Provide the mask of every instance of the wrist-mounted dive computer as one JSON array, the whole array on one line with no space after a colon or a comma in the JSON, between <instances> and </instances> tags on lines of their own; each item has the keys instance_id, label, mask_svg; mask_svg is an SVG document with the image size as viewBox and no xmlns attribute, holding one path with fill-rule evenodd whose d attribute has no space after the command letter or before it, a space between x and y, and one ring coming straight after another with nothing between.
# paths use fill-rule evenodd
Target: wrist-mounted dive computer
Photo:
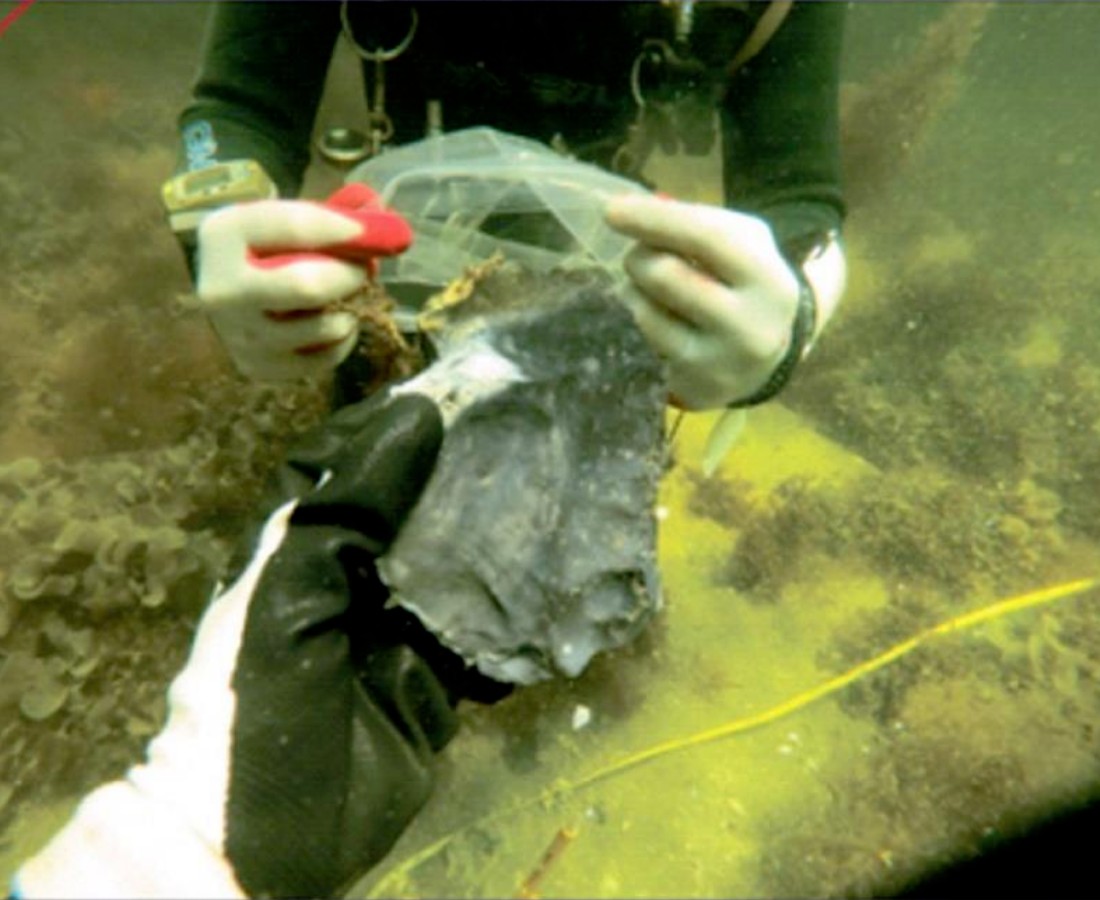
<instances>
[{"instance_id":1,"label":"wrist-mounted dive computer","mask_svg":"<svg viewBox=\"0 0 1100 900\"><path fill-rule=\"evenodd\" d=\"M179 174L164 183L161 190L163 204L168 214L170 227L181 239L193 234L206 215L221 207L236 203L277 197L277 186L258 162L249 158L215 163L203 168Z\"/></svg>"}]
</instances>

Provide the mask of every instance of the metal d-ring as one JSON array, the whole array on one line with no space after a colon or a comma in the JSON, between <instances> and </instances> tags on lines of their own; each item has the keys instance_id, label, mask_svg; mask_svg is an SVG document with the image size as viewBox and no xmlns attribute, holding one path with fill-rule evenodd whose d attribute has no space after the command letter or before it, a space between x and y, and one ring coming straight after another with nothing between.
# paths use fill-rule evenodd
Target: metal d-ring
<instances>
[{"instance_id":1,"label":"metal d-ring","mask_svg":"<svg viewBox=\"0 0 1100 900\"><path fill-rule=\"evenodd\" d=\"M348 6L349 0L343 0L340 7L340 13L342 30L355 52L363 59L370 62L381 63L392 61L406 51L414 38L418 27L418 13L414 6L409 5L410 23L407 34L398 44L391 48L383 48L371 51L362 47L355 38L348 17Z\"/></svg>"},{"instance_id":2,"label":"metal d-ring","mask_svg":"<svg viewBox=\"0 0 1100 900\"><path fill-rule=\"evenodd\" d=\"M642 66L648 60L652 61L659 60L662 66L666 67L678 65L682 67L687 66L690 61L679 55L665 40L657 38L651 38L644 41L642 47L635 57L631 67L629 82L632 97L637 107L642 108L647 106L647 102L642 84Z\"/></svg>"}]
</instances>

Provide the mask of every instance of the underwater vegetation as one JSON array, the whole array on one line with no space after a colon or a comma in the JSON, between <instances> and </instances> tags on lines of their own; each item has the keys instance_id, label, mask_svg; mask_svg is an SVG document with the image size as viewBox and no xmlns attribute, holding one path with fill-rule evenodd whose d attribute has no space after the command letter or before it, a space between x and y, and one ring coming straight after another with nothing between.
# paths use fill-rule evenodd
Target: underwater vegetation
<instances>
[{"instance_id":1,"label":"underwater vegetation","mask_svg":"<svg viewBox=\"0 0 1100 900\"><path fill-rule=\"evenodd\" d=\"M816 657L824 671L839 672L960 611L1025 588L1098 572L1100 388L1095 353L1100 330L1094 303L1100 267L1080 205L1096 193L1073 152L1031 143L1044 113L1056 122L1066 96L1053 76L1050 95L1026 117L1009 101L1017 120L1011 127L1000 121L995 84L1015 84L991 49L967 62L987 30L997 25L1001 51L1032 29L1052 34L1055 24L993 4L956 4L923 30L911 55L849 95L845 130L851 216L852 284L842 312L783 401L821 433L872 465L841 485L791 478L763 499L735 477L726 479L724 504L702 483L693 504L701 514L736 522L737 540L715 574L755 604L782 604L802 572L830 564L874 572L886 602L847 619ZM1096 797L1100 659L1095 604L1081 603L1030 620L993 626L960 647L929 647L848 688L838 699L840 710L876 729L862 761L829 780L833 801L822 816L809 813L765 856L761 877L771 895L871 895L902 887L927 867L969 856L1056 809ZM1047 172L1052 184L988 197L974 192L983 172L1005 170L1006 185L1021 157ZM845 837L824 837L837 820L847 823ZM888 159L871 147L879 139L897 151Z\"/></svg>"},{"instance_id":2,"label":"underwater vegetation","mask_svg":"<svg viewBox=\"0 0 1100 900\"><path fill-rule=\"evenodd\" d=\"M196 617L229 564L240 533L284 444L315 421L325 401L320 387L260 388L244 384L232 374L204 322L178 300L187 287L182 259L162 221L155 188L172 166L170 97L186 89L191 61L165 34L166 52L144 59L86 44L86 34L105 28L123 46L134 46L135 8L43 9L41 3L4 37L0 84L7 116L0 128L0 833L4 878L18 860L7 858L11 827L54 802L68 803L136 761L163 718L165 687L183 664ZM160 12L159 23L201 29L202 9ZM69 65L48 65L63 56Z\"/></svg>"},{"instance_id":3,"label":"underwater vegetation","mask_svg":"<svg viewBox=\"0 0 1100 900\"><path fill-rule=\"evenodd\" d=\"M881 51L868 76L847 86L844 111L852 285L836 319L781 401L801 426L769 411L751 412L743 439L713 478L699 472L700 430L686 420L668 479L661 559L669 606L656 640L604 665L554 696L523 695L471 718L445 769L446 804L432 803L389 863L356 894L417 896L445 889L466 896L499 895L535 882L544 896L881 896L901 889L931 869L989 848L1048 814L1097 796L1100 653L1095 588L1036 612L1005 612L962 637L928 642L849 682L826 703L777 716L773 725L697 748L688 739L763 710L794 709L795 699L928 631L1009 596L1098 574L1100 380L1096 371L1097 195L1080 150L1053 148L1043 134L1058 134L1070 147L1095 146L1086 121L1070 133L1060 124L1096 67L1013 75L1013 59L1029 38L1054 54L1091 20L1064 6L1056 19L1032 7L967 3L886 5L899 26L864 30ZM625 682L644 695L625 708L614 704ZM1044 872L1032 882L1057 891L1064 873ZM570 729L570 709L583 708L594 725ZM544 778L532 779L515 759L539 760ZM868 24L872 5L855 5L852 19ZM625 765L643 756L651 769Z\"/></svg>"},{"instance_id":4,"label":"underwater vegetation","mask_svg":"<svg viewBox=\"0 0 1100 900\"><path fill-rule=\"evenodd\" d=\"M75 212L61 201L74 184L56 184L56 192L10 174L20 169L22 145L9 141L0 188L5 238L0 246L5 288L0 310L0 566L0 828L10 824L27 802L74 797L133 762L161 722L164 687L182 664L194 621L231 557L231 549L286 438L310 425L323 406L318 389L265 389L242 384L229 372L203 324L177 304L182 263L146 238L162 227L147 188L169 162L163 147L90 160L79 193L94 212ZM119 209L110 241L103 238L102 208Z\"/></svg>"},{"instance_id":5,"label":"underwater vegetation","mask_svg":"<svg viewBox=\"0 0 1100 900\"><path fill-rule=\"evenodd\" d=\"M10 821L21 800L85 790L135 759L163 716L163 690L183 661L194 622L219 577L224 575L238 537L287 436L309 421L310 403L267 392L231 391L232 399L214 389L209 396L227 403L233 415L220 421L208 413L187 437L163 447L102 454L72 460L22 457L0 464L0 637L3 649L0 673L0 754L0 822Z\"/></svg>"}]
</instances>

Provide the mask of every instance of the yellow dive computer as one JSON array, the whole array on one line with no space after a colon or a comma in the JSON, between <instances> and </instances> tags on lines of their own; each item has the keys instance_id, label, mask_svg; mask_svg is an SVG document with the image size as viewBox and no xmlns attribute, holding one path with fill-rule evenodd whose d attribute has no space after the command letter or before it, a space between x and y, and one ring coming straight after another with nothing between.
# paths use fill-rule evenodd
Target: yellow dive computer
<instances>
[{"instance_id":1,"label":"yellow dive computer","mask_svg":"<svg viewBox=\"0 0 1100 900\"><path fill-rule=\"evenodd\" d=\"M195 231L205 216L216 209L231 204L250 200L269 199L277 196L277 187L260 164L251 158L221 162L174 176L162 185L162 199L172 230L181 236Z\"/></svg>"}]
</instances>

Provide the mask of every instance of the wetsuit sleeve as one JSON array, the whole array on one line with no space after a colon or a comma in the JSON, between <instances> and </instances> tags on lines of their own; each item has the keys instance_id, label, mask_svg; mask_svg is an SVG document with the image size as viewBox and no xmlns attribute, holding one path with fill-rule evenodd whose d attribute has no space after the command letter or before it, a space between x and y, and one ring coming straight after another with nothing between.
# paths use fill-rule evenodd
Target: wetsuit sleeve
<instances>
[{"instance_id":1,"label":"wetsuit sleeve","mask_svg":"<svg viewBox=\"0 0 1100 900\"><path fill-rule=\"evenodd\" d=\"M825 233L839 228L845 212L841 192L838 99L841 46L846 4L838 2L796 2L781 26L758 55L735 76L724 103L726 198L731 207L759 214L769 221L781 246L790 252L801 246L809 247Z\"/></svg>"},{"instance_id":2,"label":"wetsuit sleeve","mask_svg":"<svg viewBox=\"0 0 1100 900\"><path fill-rule=\"evenodd\" d=\"M257 159L276 183L281 197L297 196L310 155L310 137L335 41L340 31L339 4L326 2L230 2L213 4L204 40L200 67L191 102L180 116L181 150L178 171L199 168L211 161L245 158Z\"/></svg>"}]
</instances>

